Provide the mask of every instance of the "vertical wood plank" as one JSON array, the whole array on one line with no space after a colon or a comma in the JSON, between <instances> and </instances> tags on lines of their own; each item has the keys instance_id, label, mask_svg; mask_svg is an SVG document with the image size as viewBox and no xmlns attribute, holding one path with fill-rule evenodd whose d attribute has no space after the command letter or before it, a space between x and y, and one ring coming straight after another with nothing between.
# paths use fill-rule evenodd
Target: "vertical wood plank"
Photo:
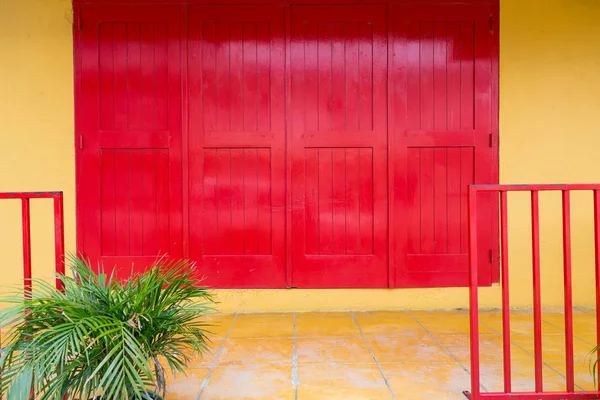
<instances>
[{"instance_id":1,"label":"vertical wood plank","mask_svg":"<svg viewBox=\"0 0 600 400\"><path fill-rule=\"evenodd\" d=\"M433 59L434 77L433 83L434 97L434 121L433 125L435 130L443 130L447 129L447 117L448 113L447 106L447 53L447 23L438 21L434 23L434 37L433 41L434 51Z\"/></svg>"},{"instance_id":2,"label":"vertical wood plank","mask_svg":"<svg viewBox=\"0 0 600 400\"><path fill-rule=\"evenodd\" d=\"M346 183L345 187L346 199L346 253L350 255L355 255L360 254L360 179L361 177L359 167L359 152L357 148L348 148L345 150L346 168Z\"/></svg>"},{"instance_id":3,"label":"vertical wood plank","mask_svg":"<svg viewBox=\"0 0 600 400\"><path fill-rule=\"evenodd\" d=\"M448 167L447 176L448 180L447 185L447 201L448 206L447 210L448 216L448 254L461 254L461 207L465 200L461 195L461 148L452 147L447 149L447 169Z\"/></svg>"},{"instance_id":4,"label":"vertical wood plank","mask_svg":"<svg viewBox=\"0 0 600 400\"><path fill-rule=\"evenodd\" d=\"M345 125L345 129L349 131L359 131L359 95L359 51L358 22L348 22L344 24L345 32L344 31L345 39L345 97L346 108Z\"/></svg>"},{"instance_id":5,"label":"vertical wood plank","mask_svg":"<svg viewBox=\"0 0 600 400\"><path fill-rule=\"evenodd\" d=\"M332 87L332 23L318 23L318 49L317 47L318 58L318 131L328 131L332 130L332 102L333 98Z\"/></svg>"},{"instance_id":6,"label":"vertical wood plank","mask_svg":"<svg viewBox=\"0 0 600 400\"><path fill-rule=\"evenodd\" d=\"M244 191L244 201L245 239L245 254L252 255L258 254L258 246L259 238L257 234L259 226L258 191L258 149L243 149L243 169Z\"/></svg>"},{"instance_id":7,"label":"vertical wood plank","mask_svg":"<svg viewBox=\"0 0 600 400\"><path fill-rule=\"evenodd\" d=\"M421 253L426 254L434 254L435 250L434 242L435 228L434 216L435 212L434 174L434 158L433 154L434 150L431 148L421 148L421 155L420 177L421 185L421 211L420 215L421 223Z\"/></svg>"},{"instance_id":8,"label":"vertical wood plank","mask_svg":"<svg viewBox=\"0 0 600 400\"><path fill-rule=\"evenodd\" d=\"M303 59L304 69L302 73L304 78L303 82L304 86L299 95L303 97L302 105L304 120L304 132L318 131L319 127L320 99L320 79L319 68L320 64L319 45L320 39L319 35L318 24L314 23L306 23L304 26L304 43L302 43L304 50L304 57ZM302 101L299 96L297 101Z\"/></svg>"},{"instance_id":9,"label":"vertical wood plank","mask_svg":"<svg viewBox=\"0 0 600 400\"><path fill-rule=\"evenodd\" d=\"M319 197L319 149L310 148L305 150L305 158L304 162L305 168L305 247L306 245L305 253L310 255L315 254L319 254Z\"/></svg>"},{"instance_id":10,"label":"vertical wood plank","mask_svg":"<svg viewBox=\"0 0 600 400\"><path fill-rule=\"evenodd\" d=\"M158 240L156 215L157 209L156 167L156 159L155 150L151 150L143 149L141 153L142 179L141 196L144 207L144 211L142 215L143 237L142 235L143 251L143 255L153 256L158 254Z\"/></svg>"},{"instance_id":11,"label":"vertical wood plank","mask_svg":"<svg viewBox=\"0 0 600 400\"><path fill-rule=\"evenodd\" d=\"M475 39L474 36L474 23L462 23L462 35L461 48L462 52L461 63L461 125L462 129L474 129L474 64L475 63L474 54Z\"/></svg>"},{"instance_id":12,"label":"vertical wood plank","mask_svg":"<svg viewBox=\"0 0 600 400\"><path fill-rule=\"evenodd\" d=\"M223 255L231 255L231 224L232 210L231 165L231 149L217 149L217 212L218 224L217 229L218 247L218 254Z\"/></svg>"},{"instance_id":13,"label":"vertical wood plank","mask_svg":"<svg viewBox=\"0 0 600 400\"><path fill-rule=\"evenodd\" d=\"M331 39L332 43L331 56L332 71L331 69L332 115L332 129L335 131L342 131L345 129L346 109L346 89L345 91L346 75L345 42L345 23L333 23L331 30Z\"/></svg>"},{"instance_id":14,"label":"vertical wood plank","mask_svg":"<svg viewBox=\"0 0 600 400\"><path fill-rule=\"evenodd\" d=\"M230 86L230 130L233 132L239 132L243 131L243 113L244 107L242 75L243 73L243 28L242 23L238 22L230 23L230 74L229 78Z\"/></svg>"},{"instance_id":15,"label":"vertical wood plank","mask_svg":"<svg viewBox=\"0 0 600 400\"><path fill-rule=\"evenodd\" d=\"M272 88L271 81L271 64L262 61L270 60L277 55L271 53L274 39L271 34L271 28L269 23L257 23L257 36L258 46L257 55L258 65L258 79L257 83L258 95L258 131L267 131L271 130L271 113L272 115L271 92Z\"/></svg>"},{"instance_id":16,"label":"vertical wood plank","mask_svg":"<svg viewBox=\"0 0 600 400\"><path fill-rule=\"evenodd\" d=\"M202 76L201 74L202 84L201 100L202 108L202 126L204 134L218 129L217 122L217 113L216 109L217 105L217 58L216 54L217 50L216 23L204 22L201 25L201 66Z\"/></svg>"},{"instance_id":17,"label":"vertical wood plank","mask_svg":"<svg viewBox=\"0 0 600 400\"><path fill-rule=\"evenodd\" d=\"M460 170L461 182L461 226L461 253L468 253L468 206L466 201L468 193L468 186L474 182L474 152L472 147L465 147L461 149L461 166Z\"/></svg>"},{"instance_id":18,"label":"vertical wood plank","mask_svg":"<svg viewBox=\"0 0 600 400\"><path fill-rule=\"evenodd\" d=\"M230 100L232 94L230 88L230 73L231 63L230 65L231 49L230 33L231 23L218 23L215 30L216 52L216 65L215 69L216 77L216 123L217 131L223 132L231 130L231 115Z\"/></svg>"},{"instance_id":19,"label":"vertical wood plank","mask_svg":"<svg viewBox=\"0 0 600 400\"><path fill-rule=\"evenodd\" d=\"M421 223L422 191L421 170L422 166L421 155L422 149L418 148L410 148L407 152L407 225L406 229L407 233L407 254L417 254L421 253L421 242L422 230Z\"/></svg>"},{"instance_id":20,"label":"vertical wood plank","mask_svg":"<svg viewBox=\"0 0 600 400\"><path fill-rule=\"evenodd\" d=\"M170 254L171 243L170 226L170 217L171 209L170 204L171 200L170 193L170 182L169 175L170 165L169 152L166 150L156 150L156 170L157 206L156 213L157 217L158 251L159 256Z\"/></svg>"},{"instance_id":21,"label":"vertical wood plank","mask_svg":"<svg viewBox=\"0 0 600 400\"><path fill-rule=\"evenodd\" d=\"M448 92L447 105L447 110L448 129L453 130L461 130L461 64L462 60L461 55L461 22L448 22L447 43L447 88Z\"/></svg>"},{"instance_id":22,"label":"vertical wood plank","mask_svg":"<svg viewBox=\"0 0 600 400\"><path fill-rule=\"evenodd\" d=\"M244 215L246 211L245 204L244 178L243 171L243 155L244 149L231 149L231 230L232 255L241 255L245 253L245 243L244 239L246 227ZM232 115L236 112L234 108Z\"/></svg>"},{"instance_id":23,"label":"vertical wood plank","mask_svg":"<svg viewBox=\"0 0 600 400\"><path fill-rule=\"evenodd\" d=\"M130 175L129 150L117 150L115 153L115 190L116 212L115 224L116 232L116 247L115 256L130 256Z\"/></svg>"},{"instance_id":24,"label":"vertical wood plank","mask_svg":"<svg viewBox=\"0 0 600 400\"><path fill-rule=\"evenodd\" d=\"M115 98L114 78L115 74L114 69L115 65L114 54L113 23L101 23L98 28L98 52L99 74L98 78L99 92L99 124L100 130L106 130L115 129L115 106L114 102Z\"/></svg>"},{"instance_id":25,"label":"vertical wood plank","mask_svg":"<svg viewBox=\"0 0 600 400\"><path fill-rule=\"evenodd\" d=\"M213 149L205 149L203 152L203 196L202 200L203 204L203 237L205 254L213 255L219 253L219 239L217 235L219 223L218 205L217 168L217 150Z\"/></svg>"},{"instance_id":26,"label":"vertical wood plank","mask_svg":"<svg viewBox=\"0 0 600 400\"><path fill-rule=\"evenodd\" d=\"M447 148L436 148L433 150L434 164L434 213L433 217L434 221L434 252L437 254L447 254L448 250L448 204L447 177L448 171Z\"/></svg>"},{"instance_id":27,"label":"vertical wood plank","mask_svg":"<svg viewBox=\"0 0 600 400\"><path fill-rule=\"evenodd\" d=\"M147 130L151 130L156 129L156 104L155 77L154 73L155 69L155 50L154 31L153 24L143 23L141 26L141 43L140 58L141 80L140 86L141 106L141 114L140 129Z\"/></svg>"},{"instance_id":28,"label":"vertical wood plank","mask_svg":"<svg viewBox=\"0 0 600 400\"><path fill-rule=\"evenodd\" d=\"M116 229L116 205L115 180L116 176L115 165L115 150L102 150L100 154L101 162L100 167L101 197L100 201L101 219L101 255L106 256L112 256L116 255L116 240L117 236Z\"/></svg>"},{"instance_id":29,"label":"vertical wood plank","mask_svg":"<svg viewBox=\"0 0 600 400\"><path fill-rule=\"evenodd\" d=\"M155 97L157 105L156 110L155 121L156 129L161 130L165 130L169 129L169 102L176 99L169 99L169 80L168 76L169 72L168 65L169 58L168 45L171 38L168 37L167 24L154 24L155 46L154 66L155 74Z\"/></svg>"},{"instance_id":30,"label":"vertical wood plank","mask_svg":"<svg viewBox=\"0 0 600 400\"><path fill-rule=\"evenodd\" d=\"M332 254L333 244L333 175L332 148L319 148L318 177L318 196L319 200L318 207L319 211L318 215L319 219L319 254Z\"/></svg>"},{"instance_id":31,"label":"vertical wood plank","mask_svg":"<svg viewBox=\"0 0 600 400\"><path fill-rule=\"evenodd\" d=\"M121 130L127 130L128 124L128 106L127 102L128 98L127 78L128 70L127 45L127 23L115 23L113 32L114 56L114 129Z\"/></svg>"},{"instance_id":32,"label":"vertical wood plank","mask_svg":"<svg viewBox=\"0 0 600 400\"><path fill-rule=\"evenodd\" d=\"M143 217L146 206L143 201L142 174L143 176L141 150L137 149L133 150L129 150L130 164L130 172L129 176L130 184L130 224L131 228L130 237L130 255L135 256L139 256L143 255Z\"/></svg>"},{"instance_id":33,"label":"vertical wood plank","mask_svg":"<svg viewBox=\"0 0 600 400\"><path fill-rule=\"evenodd\" d=\"M411 21L406 22L406 60L399 61L406 63L406 74L407 78L406 89L406 96L407 100L406 107L406 129L421 129L421 123L421 74L420 68L421 60L421 27L419 22Z\"/></svg>"},{"instance_id":34,"label":"vertical wood plank","mask_svg":"<svg viewBox=\"0 0 600 400\"><path fill-rule=\"evenodd\" d=\"M434 39L434 27L432 22L422 22L420 36L420 128L424 130L432 130L434 127L434 47L433 43Z\"/></svg>"},{"instance_id":35,"label":"vertical wood plank","mask_svg":"<svg viewBox=\"0 0 600 400\"><path fill-rule=\"evenodd\" d=\"M257 23L243 23L243 61L242 65L243 71L243 129L246 131L256 131L258 126L258 86L258 63L257 54L258 50Z\"/></svg>"},{"instance_id":36,"label":"vertical wood plank","mask_svg":"<svg viewBox=\"0 0 600 400\"><path fill-rule=\"evenodd\" d=\"M139 23L129 23L127 26L127 93L128 115L128 128L131 130L141 130L142 124L142 117L141 66L141 27Z\"/></svg>"},{"instance_id":37,"label":"vertical wood plank","mask_svg":"<svg viewBox=\"0 0 600 400\"><path fill-rule=\"evenodd\" d=\"M338 148L332 149L333 174L332 178L333 190L333 231L332 235L333 241L332 250L333 254L346 254L346 164L346 160L345 153L346 149Z\"/></svg>"},{"instance_id":38,"label":"vertical wood plank","mask_svg":"<svg viewBox=\"0 0 600 400\"><path fill-rule=\"evenodd\" d=\"M373 27L371 23L359 22L359 130L364 131L371 131L373 128L373 90L374 92L373 81Z\"/></svg>"},{"instance_id":39,"label":"vertical wood plank","mask_svg":"<svg viewBox=\"0 0 600 400\"><path fill-rule=\"evenodd\" d=\"M373 173L373 153L372 149L360 148L359 153L360 193L360 254L373 254L373 243L374 237L373 233L374 227L374 201L373 197L374 191L375 177Z\"/></svg>"},{"instance_id":40,"label":"vertical wood plank","mask_svg":"<svg viewBox=\"0 0 600 400\"><path fill-rule=\"evenodd\" d=\"M258 216L259 226L258 236L259 244L259 254L265 255L272 254L272 218L271 209L272 205L271 194L271 187L272 183L271 176L271 150L262 148L258 152L257 168L258 172L258 202L259 212Z\"/></svg>"}]
</instances>

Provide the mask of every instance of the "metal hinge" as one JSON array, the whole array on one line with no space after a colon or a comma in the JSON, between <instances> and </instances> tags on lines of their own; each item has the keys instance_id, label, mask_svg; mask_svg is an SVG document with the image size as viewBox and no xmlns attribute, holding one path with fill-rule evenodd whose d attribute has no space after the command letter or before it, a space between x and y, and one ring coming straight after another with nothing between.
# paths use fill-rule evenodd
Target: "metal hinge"
<instances>
[{"instance_id":1,"label":"metal hinge","mask_svg":"<svg viewBox=\"0 0 600 400\"><path fill-rule=\"evenodd\" d=\"M79 141L78 139L79 144L78 142L79 148L81 150L83 150L83 145L84 147L83 140L83 136L81 135L79 135Z\"/></svg>"},{"instance_id":2,"label":"metal hinge","mask_svg":"<svg viewBox=\"0 0 600 400\"><path fill-rule=\"evenodd\" d=\"M77 31L81 31L82 27L81 16L77 16L76 21L76 27Z\"/></svg>"},{"instance_id":3,"label":"metal hinge","mask_svg":"<svg viewBox=\"0 0 600 400\"><path fill-rule=\"evenodd\" d=\"M490 14L489 19L489 23L490 33L493 34L494 28L494 21L493 16L494 15Z\"/></svg>"},{"instance_id":4,"label":"metal hinge","mask_svg":"<svg viewBox=\"0 0 600 400\"><path fill-rule=\"evenodd\" d=\"M489 136L489 147L492 148L494 143L494 137L492 133L490 133Z\"/></svg>"},{"instance_id":5,"label":"metal hinge","mask_svg":"<svg viewBox=\"0 0 600 400\"><path fill-rule=\"evenodd\" d=\"M493 251L491 248L489 251L489 262L492 263L493 263L494 259L493 258Z\"/></svg>"}]
</instances>

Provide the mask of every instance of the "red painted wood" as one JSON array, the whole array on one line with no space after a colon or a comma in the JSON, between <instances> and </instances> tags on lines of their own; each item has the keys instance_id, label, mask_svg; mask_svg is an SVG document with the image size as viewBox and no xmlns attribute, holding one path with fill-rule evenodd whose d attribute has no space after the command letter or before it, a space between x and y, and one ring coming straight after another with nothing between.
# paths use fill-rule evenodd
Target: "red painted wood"
<instances>
[{"instance_id":1,"label":"red painted wood","mask_svg":"<svg viewBox=\"0 0 600 400\"><path fill-rule=\"evenodd\" d=\"M492 72L492 44L489 19L493 11L489 4L476 5L398 5L390 7L394 37L390 75L394 108L394 125L390 128L394 138L394 226L396 230L395 285L400 287L463 286L468 284L467 184L495 182L497 176L494 161L495 147L490 147L489 138L493 131L491 118L493 111L491 88L495 83ZM479 276L482 284L491 284L492 268L498 268L489 258L489 250L496 250L493 216L498 209L493 196L479 208L481 269Z\"/></svg>"},{"instance_id":2,"label":"red painted wood","mask_svg":"<svg viewBox=\"0 0 600 400\"><path fill-rule=\"evenodd\" d=\"M386 91L387 37L385 7L377 6L313 7L291 6L291 95L292 109L289 123L292 164L291 190L292 194L293 287L385 287L388 283L387 252L387 96Z\"/></svg>"},{"instance_id":3,"label":"red painted wood","mask_svg":"<svg viewBox=\"0 0 600 400\"><path fill-rule=\"evenodd\" d=\"M83 138L79 143L78 222L81 250L93 263L102 262L106 268L118 267L121 274L129 274L132 263L136 263L135 270L140 270L148 263L160 256L182 257L182 200L180 70L181 27L179 7L163 6L134 7L128 6L98 6L86 5L81 8L81 101L79 105L78 126Z\"/></svg>"},{"instance_id":4,"label":"red painted wood","mask_svg":"<svg viewBox=\"0 0 600 400\"><path fill-rule=\"evenodd\" d=\"M78 248L93 258L129 266L133 260L145 263L162 253L189 256L214 287L356 287L455 286L467 285L467 184L497 182L497 45L497 23L490 32L489 15L497 16L497 2L427 5L395 0L392 5L315 6L304 0L293 6L274 5L276 1L259 1L260 5L200 5L204 0L190 0L190 6L146 6L79 5L76 0L75 15L81 15L81 31L75 27L77 131L83 133L83 150L78 139ZM488 208L480 206L481 283L499 279L496 263L489 264L489 248L497 255L495 205L491 196Z\"/></svg>"},{"instance_id":5,"label":"red painted wood","mask_svg":"<svg viewBox=\"0 0 600 400\"><path fill-rule=\"evenodd\" d=\"M282 288L286 286L285 250L285 116L284 67L285 63L284 14L282 7L256 6L189 6L188 20L189 40L188 44L189 110L189 195L190 257L199 263L199 272L206 277L206 284L216 287L247 288Z\"/></svg>"}]
</instances>

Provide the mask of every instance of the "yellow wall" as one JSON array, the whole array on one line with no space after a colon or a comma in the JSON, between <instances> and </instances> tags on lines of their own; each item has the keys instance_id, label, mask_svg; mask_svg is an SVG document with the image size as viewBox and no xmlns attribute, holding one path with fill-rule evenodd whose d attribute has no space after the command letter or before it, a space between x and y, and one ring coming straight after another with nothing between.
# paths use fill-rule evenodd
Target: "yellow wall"
<instances>
[{"instance_id":1,"label":"yellow wall","mask_svg":"<svg viewBox=\"0 0 600 400\"><path fill-rule=\"evenodd\" d=\"M600 0L501 0L501 110L500 115L501 147L501 179L503 183L600 182L600 45ZM63 190L65 194L67 248L74 249L74 193L73 104L71 9L70 0L4 0L0 7L0 191ZM278 291L234 290L218 292L222 311L256 311L350 309L443 308L467 307L467 289L429 289L425 290L284 290ZM562 285L560 239L560 196L542 196L542 232L544 303L549 306L559 306L562 300ZM591 240L590 196L575 196L573 207L575 303L580 306L593 305L593 264ZM531 305L528 239L529 229L526 198L513 195L511 219L511 264L514 306L526 307ZM0 204L0 228L1 279L4 284L20 280L20 237L18 204ZM34 259L37 276L43 277L52 275L52 247L48 239L51 232L51 208L40 203L34 203ZM498 306L498 286L482 290L483 306Z\"/></svg>"}]
</instances>

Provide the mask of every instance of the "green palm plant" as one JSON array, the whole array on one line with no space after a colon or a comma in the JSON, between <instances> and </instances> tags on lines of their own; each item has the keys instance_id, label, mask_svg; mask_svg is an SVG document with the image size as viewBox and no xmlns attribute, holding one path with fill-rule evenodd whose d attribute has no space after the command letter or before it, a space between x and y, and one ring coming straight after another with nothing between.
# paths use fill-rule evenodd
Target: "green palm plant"
<instances>
[{"instance_id":1,"label":"green palm plant","mask_svg":"<svg viewBox=\"0 0 600 400\"><path fill-rule=\"evenodd\" d=\"M9 400L27 400L32 394L41 400L81 399L124 400L161 399L166 392L165 369L183 373L193 354L202 354L208 347L207 329L208 324L201 318L211 312L214 303L209 291L201 286L192 262L159 260L146 271L121 281L101 271L97 275L85 259L69 256L69 265L73 276L60 276L65 288L61 292L44 280L35 281L29 299L23 299L22 291L4 298L11 305L0 313L0 326L6 330L0 362L1 371L0 394Z\"/></svg>"}]
</instances>

